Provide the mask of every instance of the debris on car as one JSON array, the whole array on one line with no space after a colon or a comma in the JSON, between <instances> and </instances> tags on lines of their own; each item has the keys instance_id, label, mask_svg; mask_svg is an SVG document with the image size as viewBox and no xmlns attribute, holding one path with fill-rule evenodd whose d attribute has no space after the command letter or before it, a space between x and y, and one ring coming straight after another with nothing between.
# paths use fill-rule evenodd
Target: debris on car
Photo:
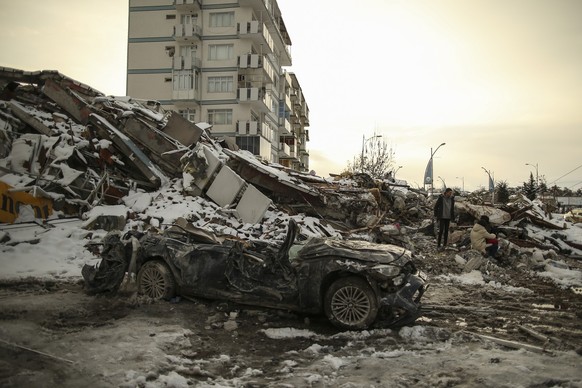
<instances>
[{"instance_id":1,"label":"debris on car","mask_svg":"<svg viewBox=\"0 0 582 388\"><path fill-rule=\"evenodd\" d=\"M285 239L279 246L263 241L245 241L231 238L221 239L182 220L168 228L162 233L145 234L139 238L137 253L132 259L132 253L136 252L129 236L121 237L119 232L110 233L103 240L99 266L86 266L82 270L88 292L116 292L126 272L133 270L140 293L155 299L169 299L178 295L230 301L241 304L288 310L308 314L324 314L332 324L339 328L350 330L363 329L376 325L395 327L413 323L421 315L420 300L427 287L426 275L417 269L412 259L412 252L398 246L360 241L349 241L326 238L312 238L306 241L296 241L299 227L291 217Z\"/></svg>"}]
</instances>

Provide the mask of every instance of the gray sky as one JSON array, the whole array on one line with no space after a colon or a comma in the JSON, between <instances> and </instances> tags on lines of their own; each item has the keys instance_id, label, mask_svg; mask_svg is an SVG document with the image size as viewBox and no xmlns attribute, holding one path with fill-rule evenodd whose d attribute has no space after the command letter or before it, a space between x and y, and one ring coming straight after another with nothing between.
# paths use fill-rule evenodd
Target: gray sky
<instances>
[{"instance_id":1,"label":"gray sky","mask_svg":"<svg viewBox=\"0 0 582 388\"><path fill-rule=\"evenodd\" d=\"M310 109L310 144L311 167L321 176L342 171L348 162L361 153L363 139L378 134L395 150L396 166L403 166L396 175L414 186L422 186L423 173L431 151L445 142L435 155L434 164L435 187L440 188L442 182L469 190L487 186L487 174L481 167L491 171L496 181L506 180L510 186L520 186L535 169L552 184L577 190L582 184L582 0L362 0L358 2L339 0L280 0L279 5L292 40L293 67L289 69L297 74ZM126 0L77 1L43 0L30 7L28 3L0 0L0 65L27 70L55 70L108 94L125 95L128 4Z\"/></svg>"}]
</instances>

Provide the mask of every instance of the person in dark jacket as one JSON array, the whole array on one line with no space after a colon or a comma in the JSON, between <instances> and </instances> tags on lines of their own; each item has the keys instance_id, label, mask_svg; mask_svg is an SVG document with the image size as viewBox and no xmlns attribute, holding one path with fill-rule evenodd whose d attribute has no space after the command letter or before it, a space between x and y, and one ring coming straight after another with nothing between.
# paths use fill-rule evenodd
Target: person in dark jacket
<instances>
[{"instance_id":1,"label":"person in dark jacket","mask_svg":"<svg viewBox=\"0 0 582 388\"><path fill-rule=\"evenodd\" d=\"M454 207L454 200L452 188L446 188L445 192L439 196L434 207L434 215L439 223L439 227L437 241L437 249L441 249L441 240L443 243L443 249L447 244L450 221L455 218Z\"/></svg>"}]
</instances>

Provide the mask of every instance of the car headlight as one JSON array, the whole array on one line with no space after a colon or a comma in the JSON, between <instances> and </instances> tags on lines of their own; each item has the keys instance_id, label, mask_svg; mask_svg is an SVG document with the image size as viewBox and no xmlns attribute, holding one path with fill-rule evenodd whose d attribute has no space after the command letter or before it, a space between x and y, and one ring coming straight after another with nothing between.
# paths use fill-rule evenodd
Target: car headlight
<instances>
[{"instance_id":1,"label":"car headlight","mask_svg":"<svg viewBox=\"0 0 582 388\"><path fill-rule=\"evenodd\" d=\"M395 286L399 286L402 285L406 277L405 274L400 274L392 279L392 281Z\"/></svg>"},{"instance_id":2,"label":"car headlight","mask_svg":"<svg viewBox=\"0 0 582 388\"><path fill-rule=\"evenodd\" d=\"M377 265L372 268L383 275L387 277L393 277L397 276L400 272L401 270L402 269L396 266L384 265Z\"/></svg>"}]
</instances>

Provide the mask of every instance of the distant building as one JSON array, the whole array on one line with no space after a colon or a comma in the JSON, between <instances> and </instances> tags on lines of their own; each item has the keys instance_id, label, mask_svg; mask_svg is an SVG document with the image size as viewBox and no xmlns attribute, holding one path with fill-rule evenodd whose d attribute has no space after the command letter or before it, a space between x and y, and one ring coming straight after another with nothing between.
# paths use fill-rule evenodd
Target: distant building
<instances>
[{"instance_id":1,"label":"distant building","mask_svg":"<svg viewBox=\"0 0 582 388\"><path fill-rule=\"evenodd\" d=\"M296 75L283 69L292 65L290 50L291 42L276 0L129 0L128 60L127 67L127 95L139 99L158 100L165 109L178 111L191 122L207 122L212 125L211 135L234 137L238 146L255 154L265 161L278 163L300 171L309 171L309 154L307 149L309 120L309 110Z\"/></svg>"},{"instance_id":2,"label":"distant building","mask_svg":"<svg viewBox=\"0 0 582 388\"><path fill-rule=\"evenodd\" d=\"M566 211L570 210L574 208L582 208L582 197L555 197L557 204L562 210Z\"/></svg>"}]
</instances>

